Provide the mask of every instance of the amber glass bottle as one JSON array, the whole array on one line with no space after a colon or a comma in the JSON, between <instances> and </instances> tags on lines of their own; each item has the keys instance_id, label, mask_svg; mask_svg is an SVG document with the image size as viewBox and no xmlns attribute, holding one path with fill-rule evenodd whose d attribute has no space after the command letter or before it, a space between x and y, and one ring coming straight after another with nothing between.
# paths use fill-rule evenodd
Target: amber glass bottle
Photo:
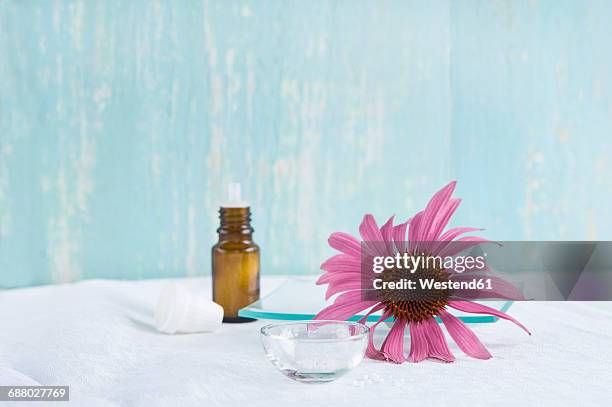
<instances>
[{"instance_id":1,"label":"amber glass bottle","mask_svg":"<svg viewBox=\"0 0 612 407\"><path fill-rule=\"evenodd\" d=\"M258 245L253 242L252 235L254 231L250 224L251 216L250 207L220 207L220 226L217 230L219 239L212 249L213 300L224 308L224 322L234 323L254 321L253 319L238 316L239 309L259 299L260 291L259 281L260 277L260 253Z\"/></svg>"}]
</instances>

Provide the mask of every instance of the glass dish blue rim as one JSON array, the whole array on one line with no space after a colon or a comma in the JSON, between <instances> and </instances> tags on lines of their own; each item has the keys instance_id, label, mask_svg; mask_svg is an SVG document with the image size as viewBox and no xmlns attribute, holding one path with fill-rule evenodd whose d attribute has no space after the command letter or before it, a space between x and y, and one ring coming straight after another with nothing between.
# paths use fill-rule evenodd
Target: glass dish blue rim
<instances>
[{"instance_id":1,"label":"glass dish blue rim","mask_svg":"<svg viewBox=\"0 0 612 407\"><path fill-rule=\"evenodd\" d=\"M274 294L280 287L279 287L270 293L256 302L245 307L239 310L238 316L257 319L282 320L288 321L309 320L313 319L316 314L287 313L271 312L254 310L249 308L254 304ZM475 314L473 315L464 315L456 316L465 323L495 323L499 318L492 315ZM502 312L506 312L514 302L507 300L499 310ZM377 322L381 315L370 315L365 322ZM363 315L356 315L348 319L348 321L357 321L363 317ZM442 323L440 318L436 317L437 323ZM391 322L394 318L390 318L385 322Z\"/></svg>"}]
</instances>

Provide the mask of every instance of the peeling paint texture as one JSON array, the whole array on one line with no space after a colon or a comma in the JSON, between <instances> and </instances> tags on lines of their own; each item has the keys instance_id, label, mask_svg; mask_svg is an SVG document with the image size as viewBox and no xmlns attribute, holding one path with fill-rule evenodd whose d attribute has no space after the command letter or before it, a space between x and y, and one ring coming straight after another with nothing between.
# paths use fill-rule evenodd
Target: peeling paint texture
<instances>
[{"instance_id":1,"label":"peeling paint texture","mask_svg":"<svg viewBox=\"0 0 612 407\"><path fill-rule=\"evenodd\" d=\"M464 199L454 224L485 227L490 238L504 240L612 239L612 162L612 52L612 3L605 1L364 1L23 1L0 1L0 287L13 287L96 278L132 279L210 274L210 248L216 240L217 210L229 181L240 180L254 215L255 238L262 248L262 273L317 274L319 265L331 252L325 240L336 229L354 233L364 213L371 212L382 222L393 213L402 221L425 204L430 194L452 179L459 180L457 194Z\"/></svg>"}]
</instances>

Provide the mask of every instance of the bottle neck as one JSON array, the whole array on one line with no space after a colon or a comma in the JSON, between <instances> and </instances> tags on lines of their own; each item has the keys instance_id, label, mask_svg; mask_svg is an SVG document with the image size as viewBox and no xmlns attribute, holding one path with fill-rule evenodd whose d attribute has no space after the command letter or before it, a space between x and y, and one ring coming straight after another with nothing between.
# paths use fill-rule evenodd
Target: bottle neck
<instances>
[{"instance_id":1,"label":"bottle neck","mask_svg":"<svg viewBox=\"0 0 612 407\"><path fill-rule=\"evenodd\" d=\"M251 217L250 207L243 207L231 208L221 207L219 211L220 226L217 230L219 237L219 241L251 241L254 230L250 225Z\"/></svg>"}]
</instances>

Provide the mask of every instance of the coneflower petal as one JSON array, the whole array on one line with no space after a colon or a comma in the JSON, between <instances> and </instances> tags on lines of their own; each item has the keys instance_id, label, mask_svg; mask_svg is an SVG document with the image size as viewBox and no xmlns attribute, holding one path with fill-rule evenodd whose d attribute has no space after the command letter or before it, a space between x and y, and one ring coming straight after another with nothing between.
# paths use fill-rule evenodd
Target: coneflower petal
<instances>
[{"instance_id":1,"label":"coneflower petal","mask_svg":"<svg viewBox=\"0 0 612 407\"><path fill-rule=\"evenodd\" d=\"M360 260L361 254L361 245L359 241L354 237L346 233L340 232L336 232L331 234L328 240L329 246L341 252L354 257Z\"/></svg>"},{"instance_id":2,"label":"coneflower petal","mask_svg":"<svg viewBox=\"0 0 612 407\"><path fill-rule=\"evenodd\" d=\"M439 239L441 241L451 241L457 237L463 234L477 231L481 231L485 230L481 228L463 227L457 227L448 230L441 235Z\"/></svg>"},{"instance_id":3,"label":"coneflower petal","mask_svg":"<svg viewBox=\"0 0 612 407\"><path fill-rule=\"evenodd\" d=\"M416 363L428 358L433 358L444 361L449 363L455 360L454 356L448 347L446 340L442 331L438 324L434 318L429 319L421 322L410 322L411 349L408 357L408 361Z\"/></svg>"},{"instance_id":4,"label":"coneflower petal","mask_svg":"<svg viewBox=\"0 0 612 407\"><path fill-rule=\"evenodd\" d=\"M453 362L455 358L449 348L443 333L438 323L433 317L422 322L425 326L429 349L428 357L437 359L449 363Z\"/></svg>"},{"instance_id":5,"label":"coneflower petal","mask_svg":"<svg viewBox=\"0 0 612 407\"><path fill-rule=\"evenodd\" d=\"M388 255L394 255L393 234L393 228L394 230L393 222L395 215L392 215L388 220L380 229L380 233L386 245Z\"/></svg>"},{"instance_id":6,"label":"coneflower petal","mask_svg":"<svg viewBox=\"0 0 612 407\"><path fill-rule=\"evenodd\" d=\"M478 303L466 301L449 301L448 306L464 312L473 313L478 313L482 314L493 315L503 319L508 320L514 323L521 328L531 336L531 333L525 326L518 321L512 317L502 312L490 307Z\"/></svg>"},{"instance_id":7,"label":"coneflower petal","mask_svg":"<svg viewBox=\"0 0 612 407\"><path fill-rule=\"evenodd\" d=\"M438 240L445 227L446 227L452 216L460 204L462 199L456 198L448 201L436 216L429 233L427 237L427 241L433 241Z\"/></svg>"},{"instance_id":8,"label":"coneflower petal","mask_svg":"<svg viewBox=\"0 0 612 407\"><path fill-rule=\"evenodd\" d=\"M394 322L392 327L381 347L381 351L387 360L400 364L405 361L404 352L404 333L407 321L403 319L396 319Z\"/></svg>"},{"instance_id":9,"label":"coneflower petal","mask_svg":"<svg viewBox=\"0 0 612 407\"><path fill-rule=\"evenodd\" d=\"M480 228L462 227L457 227L448 230L441 235L436 246L432 252L432 254L437 254L443 249L449 245L453 245L452 241L463 234L477 231L481 231L485 229Z\"/></svg>"},{"instance_id":10,"label":"coneflower petal","mask_svg":"<svg viewBox=\"0 0 612 407\"><path fill-rule=\"evenodd\" d=\"M409 352L408 361L415 363L425 360L428 356L429 352L429 347L426 333L424 324L411 321L409 324L409 328L411 343L410 351Z\"/></svg>"},{"instance_id":11,"label":"coneflower petal","mask_svg":"<svg viewBox=\"0 0 612 407\"><path fill-rule=\"evenodd\" d=\"M486 360L492 357L491 355L475 334L459 319L446 311L443 310L438 314L450 335L461 350L468 355L474 358Z\"/></svg>"},{"instance_id":12,"label":"coneflower petal","mask_svg":"<svg viewBox=\"0 0 612 407\"><path fill-rule=\"evenodd\" d=\"M333 301L335 302L322 310L312 319L326 320L324 319L335 320L345 320L374 305L378 302L374 301L363 301L361 298L361 291L359 290L345 292L339 296Z\"/></svg>"},{"instance_id":13,"label":"coneflower petal","mask_svg":"<svg viewBox=\"0 0 612 407\"><path fill-rule=\"evenodd\" d=\"M420 234L420 225L422 218L422 212L419 212L415 215L414 215L409 225L408 229L409 251L415 251L418 249L416 246L419 241L421 241Z\"/></svg>"},{"instance_id":14,"label":"coneflower petal","mask_svg":"<svg viewBox=\"0 0 612 407\"><path fill-rule=\"evenodd\" d=\"M395 226L393 229L393 239L398 252L403 253L408 249L405 242L407 238L406 234L410 220Z\"/></svg>"},{"instance_id":15,"label":"coneflower petal","mask_svg":"<svg viewBox=\"0 0 612 407\"><path fill-rule=\"evenodd\" d=\"M317 285L328 284L334 284L345 279L360 280L362 275L360 270L358 271L353 271L331 272L327 272L321 275L316 282Z\"/></svg>"},{"instance_id":16,"label":"coneflower petal","mask_svg":"<svg viewBox=\"0 0 612 407\"><path fill-rule=\"evenodd\" d=\"M366 351L366 357L376 360L385 360L384 354L376 348L373 341L373 337L375 332L376 327L381 323L387 319L392 316L391 312L385 311L382 315L377 322L376 322L371 326L368 339L368 343Z\"/></svg>"},{"instance_id":17,"label":"coneflower petal","mask_svg":"<svg viewBox=\"0 0 612 407\"><path fill-rule=\"evenodd\" d=\"M361 262L360 258L345 254L338 254L333 256L321 264L320 268L325 271L331 272L342 271L361 271Z\"/></svg>"},{"instance_id":18,"label":"coneflower petal","mask_svg":"<svg viewBox=\"0 0 612 407\"><path fill-rule=\"evenodd\" d=\"M385 304L383 303L378 303L369 310L365 315L360 318L358 322L364 324L367 322L368 317L372 314L385 308Z\"/></svg>"},{"instance_id":19,"label":"coneflower petal","mask_svg":"<svg viewBox=\"0 0 612 407\"><path fill-rule=\"evenodd\" d=\"M379 228L374 217L370 214L366 214L363 219L359 227L359 231L363 241L368 242L382 242L383 238Z\"/></svg>"},{"instance_id":20,"label":"coneflower petal","mask_svg":"<svg viewBox=\"0 0 612 407\"><path fill-rule=\"evenodd\" d=\"M338 293L351 290L359 290L362 288L362 284L361 279L357 278L346 277L339 279L334 281L330 281L329 285L326 291L325 300Z\"/></svg>"},{"instance_id":21,"label":"coneflower petal","mask_svg":"<svg viewBox=\"0 0 612 407\"><path fill-rule=\"evenodd\" d=\"M433 240L435 237L431 235L435 232L434 223L441 210L443 210L447 204L454 190L457 181L452 181L433 195L423 212L422 224L420 227L420 240L426 241L429 240Z\"/></svg>"}]
</instances>

